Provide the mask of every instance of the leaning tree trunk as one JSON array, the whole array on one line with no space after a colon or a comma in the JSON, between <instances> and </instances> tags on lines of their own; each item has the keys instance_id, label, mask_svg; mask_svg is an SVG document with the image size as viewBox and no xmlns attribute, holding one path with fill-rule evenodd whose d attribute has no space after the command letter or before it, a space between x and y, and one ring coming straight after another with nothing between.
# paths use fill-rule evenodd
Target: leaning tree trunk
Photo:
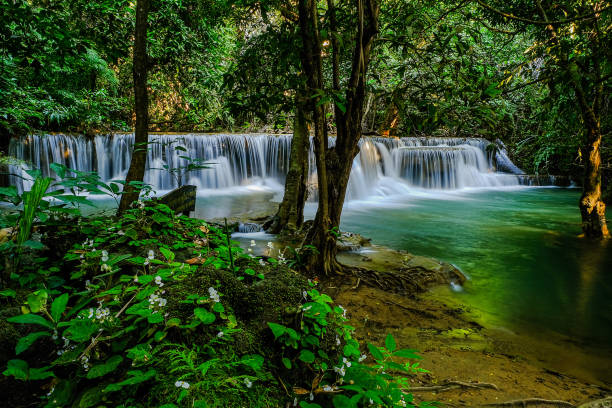
<instances>
[{"instance_id":1,"label":"leaning tree trunk","mask_svg":"<svg viewBox=\"0 0 612 408\"><path fill-rule=\"evenodd\" d=\"M268 232L277 234L283 231L292 232L300 228L303 223L303 216L304 208L307 197L307 182L309 170L308 159L310 142L307 122L304 109L303 102L299 100L296 103L296 112L294 120L289 169L286 178L284 196L277 213L268 225L264 225Z\"/></svg>"},{"instance_id":2,"label":"leaning tree trunk","mask_svg":"<svg viewBox=\"0 0 612 408\"><path fill-rule=\"evenodd\" d=\"M135 112L136 116L135 131L135 137L132 156L125 184L118 211L120 213L126 210L139 198L140 190L134 183L142 182L144 177L147 153L148 133L148 103L147 80L147 49L146 45L147 37L147 22L150 0L137 0L133 65L133 74L135 101Z\"/></svg>"}]
</instances>

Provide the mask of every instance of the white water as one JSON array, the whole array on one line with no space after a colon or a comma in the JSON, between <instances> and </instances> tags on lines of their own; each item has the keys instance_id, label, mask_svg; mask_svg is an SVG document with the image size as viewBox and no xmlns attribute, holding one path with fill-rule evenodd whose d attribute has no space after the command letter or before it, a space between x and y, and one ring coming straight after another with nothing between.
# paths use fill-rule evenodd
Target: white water
<instances>
[{"instance_id":1,"label":"white water","mask_svg":"<svg viewBox=\"0 0 612 408\"><path fill-rule=\"evenodd\" d=\"M361 200L369 198L401 195L418 190L452 191L470 188L518 186L521 180L515 173L519 172L502 149L494 155L487 152L488 141L474 138L396 138L364 137L360 144L360 153L354 160L347 195L347 200ZM182 135L150 135L145 181L159 191L166 191L178 186L178 180L162 167L176 168L187 165L189 161L179 156L186 156L205 161L209 168L192 171L181 180L182 184L196 184L200 193L217 194L256 191L282 192L286 172L288 168L292 135L238 134L186 134ZM128 170L134 138L132 134L97 135L93 139L82 136L55 134L51 135L33 135L23 139L12 139L9 148L9 154L30 164L32 168L40 169L44 175L55 176L48 166L55 162L80 171L97 172L104 181L124 179ZM316 176L313 151L311 147L310 166L311 200L316 196ZM11 182L21 190L30 188L27 181L13 175ZM13 166L11 171L18 174L23 172L21 168ZM510 172L495 172L495 165ZM176 150L181 145L186 151Z\"/></svg>"}]
</instances>

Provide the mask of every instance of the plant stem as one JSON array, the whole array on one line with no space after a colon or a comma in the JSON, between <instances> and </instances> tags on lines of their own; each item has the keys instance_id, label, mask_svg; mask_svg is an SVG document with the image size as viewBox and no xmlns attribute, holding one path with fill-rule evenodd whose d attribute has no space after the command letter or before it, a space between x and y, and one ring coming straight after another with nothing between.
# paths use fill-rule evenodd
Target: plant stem
<instances>
[{"instance_id":1,"label":"plant stem","mask_svg":"<svg viewBox=\"0 0 612 408\"><path fill-rule=\"evenodd\" d=\"M224 218L225 226L225 230L227 245L229 256L231 269L233 273L234 271L234 265L232 252L231 247L231 242L229 230L227 222L227 218Z\"/></svg>"}]
</instances>

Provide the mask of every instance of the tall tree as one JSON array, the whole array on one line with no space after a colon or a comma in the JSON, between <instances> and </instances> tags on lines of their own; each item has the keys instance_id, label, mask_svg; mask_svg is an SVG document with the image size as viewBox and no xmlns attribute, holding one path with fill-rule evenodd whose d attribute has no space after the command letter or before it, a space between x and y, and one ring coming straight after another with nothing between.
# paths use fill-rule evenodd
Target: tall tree
<instances>
[{"instance_id":1,"label":"tall tree","mask_svg":"<svg viewBox=\"0 0 612 408\"><path fill-rule=\"evenodd\" d=\"M566 82L572 87L575 100L581 115L584 136L581 147L584 165L583 192L579 202L583 231L586 236L598 238L610 238L605 215L605 204L602 198L601 148L602 140L601 115L604 108L604 100L612 72L610 61L610 38L612 5L607 1L562 1L540 0L529 2L521 0L508 2L477 0L478 4L488 13L492 21L497 24L510 24L519 29L531 31L535 39L533 46L527 50L534 58L544 62L544 72L538 73L553 83Z\"/></svg>"},{"instance_id":2,"label":"tall tree","mask_svg":"<svg viewBox=\"0 0 612 408\"><path fill-rule=\"evenodd\" d=\"M375 0L355 0L352 18L348 12L346 19L354 22L353 48L349 75L341 88L340 47L338 26L336 17L337 9L332 0L328 0L329 30L332 48L332 80L331 87L326 87L324 76L322 59L320 18L316 0L299 0L298 7L300 34L302 39L301 62L307 81L314 126L314 147L316 159L318 187L318 207L314 222L306 237L306 242L315 246L317 251L308 255L307 268L328 275L342 272L342 267L336 260L338 230L353 160L358 152L358 144L362 134L362 122L367 73L373 40L378 32L379 3ZM334 145L330 146L327 132L325 106L326 100L332 100L337 134Z\"/></svg>"},{"instance_id":3,"label":"tall tree","mask_svg":"<svg viewBox=\"0 0 612 408\"><path fill-rule=\"evenodd\" d=\"M136 9L136 16L133 65L134 97L136 119L135 126L135 136L132 157L118 211L122 212L129 208L134 201L138 200L140 190L136 184L143 181L145 170L147 153L148 133L148 102L147 79L147 38L148 16L150 4L150 0L137 0Z\"/></svg>"}]
</instances>

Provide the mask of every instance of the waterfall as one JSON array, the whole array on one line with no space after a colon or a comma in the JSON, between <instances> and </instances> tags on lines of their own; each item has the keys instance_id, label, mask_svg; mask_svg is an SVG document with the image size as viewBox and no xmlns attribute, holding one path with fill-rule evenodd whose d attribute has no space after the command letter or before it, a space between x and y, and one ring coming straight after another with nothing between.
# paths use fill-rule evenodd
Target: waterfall
<instances>
[{"instance_id":1,"label":"waterfall","mask_svg":"<svg viewBox=\"0 0 612 408\"><path fill-rule=\"evenodd\" d=\"M355 157L346 199L360 199L373 195L387 195L400 194L411 189L432 189L451 190L472 187L495 187L519 184L518 169L510 160L503 149L497 149L494 154L487 148L491 142L476 138L453 138L409 137L399 138L365 137L360 141L360 153ZM180 135L152 134L149 139L145 180L158 191L171 190L180 184L194 184L201 190L222 190L230 188L259 186L273 191L281 191L289 164L291 135L245 134L184 134ZM48 165L55 162L63 164L72 169L88 172L96 171L103 181L124 179L128 171L134 139L133 134L97 135L93 138L77 135L51 134L47 135L33 135L20 139L11 139L8 154L27 163L32 168L40 169L43 175L55 176ZM29 182L18 176L24 169L13 165L11 181L21 191L29 188ZM166 170L188 166L189 158L196 159L207 167L183 174ZM316 191L316 169L312 143L309 160L311 190ZM329 137L330 146L336 139ZM316 198L314 192L309 199Z\"/></svg>"}]
</instances>

